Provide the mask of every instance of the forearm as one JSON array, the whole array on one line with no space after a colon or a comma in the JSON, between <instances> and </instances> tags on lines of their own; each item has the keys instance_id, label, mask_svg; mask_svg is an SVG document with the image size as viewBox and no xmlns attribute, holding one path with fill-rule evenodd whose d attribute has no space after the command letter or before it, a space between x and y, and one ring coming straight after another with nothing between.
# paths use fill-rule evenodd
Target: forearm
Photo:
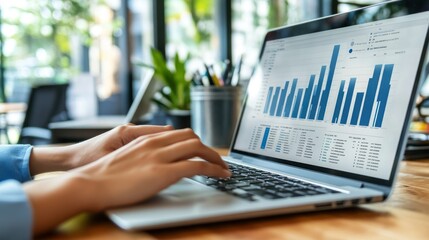
<instances>
[{"instance_id":1,"label":"forearm","mask_svg":"<svg viewBox=\"0 0 429 240\"><path fill-rule=\"evenodd\" d=\"M69 145L64 147L34 147L31 153L30 158L30 171L33 176L41 173L55 171L65 171L70 169L74 167L71 160L73 156L73 151Z\"/></svg>"},{"instance_id":2,"label":"forearm","mask_svg":"<svg viewBox=\"0 0 429 240\"><path fill-rule=\"evenodd\" d=\"M66 174L60 177L52 178L45 180L29 182L24 185L24 189L30 201L33 211L33 233L36 235L48 231L76 214L93 210L91 202L93 199L92 194L94 189L91 189L93 185L88 178L77 174Z\"/></svg>"}]
</instances>

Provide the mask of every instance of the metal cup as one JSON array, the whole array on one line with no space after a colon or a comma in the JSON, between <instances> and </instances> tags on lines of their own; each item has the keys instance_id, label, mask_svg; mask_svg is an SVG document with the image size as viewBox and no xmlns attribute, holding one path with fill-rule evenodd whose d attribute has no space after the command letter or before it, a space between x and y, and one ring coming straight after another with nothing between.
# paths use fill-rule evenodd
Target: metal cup
<instances>
[{"instance_id":1,"label":"metal cup","mask_svg":"<svg viewBox=\"0 0 429 240\"><path fill-rule=\"evenodd\" d=\"M241 105L241 86L226 86L222 87L210 86L197 86L191 88L191 124L192 128L201 139L204 144L213 147L229 147L230 145L235 128L239 116Z\"/></svg>"}]
</instances>

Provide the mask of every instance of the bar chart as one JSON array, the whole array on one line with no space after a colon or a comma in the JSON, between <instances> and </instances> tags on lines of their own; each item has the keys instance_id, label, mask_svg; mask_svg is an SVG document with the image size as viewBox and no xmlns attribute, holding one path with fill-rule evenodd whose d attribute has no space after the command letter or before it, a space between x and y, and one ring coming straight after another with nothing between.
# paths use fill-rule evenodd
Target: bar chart
<instances>
[{"instance_id":1,"label":"bar chart","mask_svg":"<svg viewBox=\"0 0 429 240\"><path fill-rule=\"evenodd\" d=\"M293 37L286 35L266 41L257 66L249 82L247 93L232 149L239 154L250 153L255 160L261 158L278 162L303 164L386 180L391 177L392 170L404 133L407 129L418 88L421 68L423 61L422 56L425 52L429 15L423 16L414 15L410 19L398 17L392 18L392 22L381 22L353 26L312 33L308 35ZM409 24L412 19L416 19L415 24Z\"/></svg>"},{"instance_id":2,"label":"bar chart","mask_svg":"<svg viewBox=\"0 0 429 240\"><path fill-rule=\"evenodd\" d=\"M372 76L368 79L358 79L357 77L351 76L349 80L339 80L339 88L337 94L331 94L338 57L340 49L340 45L334 45L329 65L321 65L319 75L311 74L309 78L304 80L308 84L299 88L300 79L296 78L284 82L284 86L269 86L265 101L263 113L269 116L294 119L309 120L329 121L334 124L380 128L382 125L387 104L391 84L391 80L394 64L375 64ZM327 117L326 111L330 97L332 98L333 108L332 118ZM359 81L368 82L365 91L356 91L356 86Z\"/></svg>"},{"instance_id":3,"label":"bar chart","mask_svg":"<svg viewBox=\"0 0 429 240\"><path fill-rule=\"evenodd\" d=\"M378 128L382 127L382 123L384 118L384 114L386 109L388 97L391 85L390 83L394 65L390 64L382 65L380 64L375 66L373 76L369 79L367 87L365 92L357 92L354 97L355 101L354 102L353 111L350 122L348 122L350 109L356 82L356 78L351 78L347 89L346 98L344 99L344 94L345 80L341 80L341 85L337 97L334 113L332 119L332 123L348 124L352 125L367 126ZM342 110L341 119L340 116L340 111ZM382 68L384 73L381 74Z\"/></svg>"}]
</instances>

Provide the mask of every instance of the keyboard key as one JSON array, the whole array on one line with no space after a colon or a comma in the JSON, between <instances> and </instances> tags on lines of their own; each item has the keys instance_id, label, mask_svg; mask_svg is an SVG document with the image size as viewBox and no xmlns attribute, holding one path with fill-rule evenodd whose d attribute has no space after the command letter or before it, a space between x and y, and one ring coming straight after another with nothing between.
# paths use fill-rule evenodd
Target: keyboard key
<instances>
[{"instance_id":1,"label":"keyboard key","mask_svg":"<svg viewBox=\"0 0 429 240\"><path fill-rule=\"evenodd\" d=\"M239 182L235 184L233 184L237 187L243 187L251 185L250 184L250 183L243 181L244 182Z\"/></svg>"},{"instance_id":2,"label":"keyboard key","mask_svg":"<svg viewBox=\"0 0 429 240\"><path fill-rule=\"evenodd\" d=\"M264 195L268 193L264 190L260 189L254 189L252 190L246 190L246 192L257 195L261 195L259 196Z\"/></svg>"},{"instance_id":3,"label":"keyboard key","mask_svg":"<svg viewBox=\"0 0 429 240\"><path fill-rule=\"evenodd\" d=\"M264 181L260 180L252 179L254 180L251 180L245 181L252 184L256 183L256 184L260 183L264 183Z\"/></svg>"},{"instance_id":4,"label":"keyboard key","mask_svg":"<svg viewBox=\"0 0 429 240\"><path fill-rule=\"evenodd\" d=\"M277 193L278 195L279 196L283 198L289 198L294 196L294 194L292 193Z\"/></svg>"},{"instance_id":5,"label":"keyboard key","mask_svg":"<svg viewBox=\"0 0 429 240\"><path fill-rule=\"evenodd\" d=\"M268 199L277 199L282 198L282 197L275 194L271 194L267 193L261 196L262 197Z\"/></svg>"},{"instance_id":6,"label":"keyboard key","mask_svg":"<svg viewBox=\"0 0 429 240\"><path fill-rule=\"evenodd\" d=\"M250 186L242 187L240 188L247 191L248 190L252 190L261 189L261 186L253 185L248 185Z\"/></svg>"},{"instance_id":7,"label":"keyboard key","mask_svg":"<svg viewBox=\"0 0 429 240\"><path fill-rule=\"evenodd\" d=\"M253 195L241 189L233 189L235 190L231 191L232 194L237 196L251 200L253 200Z\"/></svg>"}]
</instances>

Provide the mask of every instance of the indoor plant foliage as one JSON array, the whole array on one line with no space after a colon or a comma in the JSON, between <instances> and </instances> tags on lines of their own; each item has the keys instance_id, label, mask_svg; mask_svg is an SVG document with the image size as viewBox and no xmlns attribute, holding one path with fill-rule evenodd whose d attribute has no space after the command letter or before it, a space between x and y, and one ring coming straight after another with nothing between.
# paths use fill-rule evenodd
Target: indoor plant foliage
<instances>
[{"instance_id":1,"label":"indoor plant foliage","mask_svg":"<svg viewBox=\"0 0 429 240\"><path fill-rule=\"evenodd\" d=\"M182 59L177 52L170 65L161 53L161 52L154 48L151 48L152 66L144 63L137 63L138 65L154 69L155 78L162 83L163 87L157 92L153 98L153 101L162 109L167 113L167 124L170 124L177 128L190 127L190 93L191 81L187 78L186 69L186 64L189 58L189 55Z\"/></svg>"},{"instance_id":2,"label":"indoor plant foliage","mask_svg":"<svg viewBox=\"0 0 429 240\"><path fill-rule=\"evenodd\" d=\"M190 91L191 81L186 76L186 63L189 57L182 59L180 58L178 53L175 54L172 67L169 66L166 60L158 50L151 48L152 66L144 63L137 63L141 66L153 68L155 72L155 78L161 82L164 87L154 96L153 100L163 109L168 112L175 110L183 110L190 111Z\"/></svg>"}]
</instances>

